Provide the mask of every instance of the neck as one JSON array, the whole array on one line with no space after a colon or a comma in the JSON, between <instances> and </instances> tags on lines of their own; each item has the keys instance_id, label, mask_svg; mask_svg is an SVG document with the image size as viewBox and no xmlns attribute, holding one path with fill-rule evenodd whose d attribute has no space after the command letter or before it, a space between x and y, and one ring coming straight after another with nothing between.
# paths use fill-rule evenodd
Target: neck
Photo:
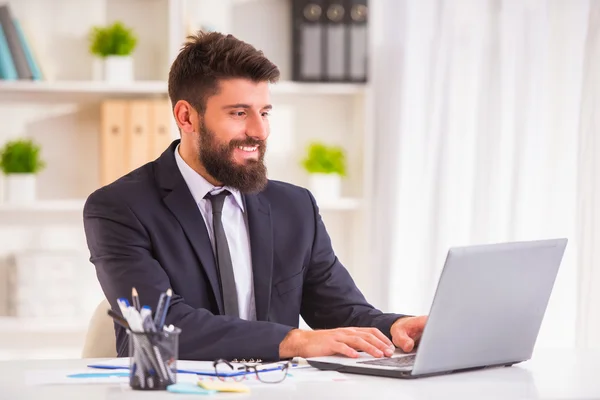
<instances>
[{"instance_id":1,"label":"neck","mask_svg":"<svg viewBox=\"0 0 600 400\"><path fill-rule=\"evenodd\" d=\"M200 160L197 153L193 150L192 146L186 145L182 139L179 145L178 151L183 160L196 172L200 175L210 183L215 186L222 186L222 183L219 182L207 172Z\"/></svg>"}]
</instances>

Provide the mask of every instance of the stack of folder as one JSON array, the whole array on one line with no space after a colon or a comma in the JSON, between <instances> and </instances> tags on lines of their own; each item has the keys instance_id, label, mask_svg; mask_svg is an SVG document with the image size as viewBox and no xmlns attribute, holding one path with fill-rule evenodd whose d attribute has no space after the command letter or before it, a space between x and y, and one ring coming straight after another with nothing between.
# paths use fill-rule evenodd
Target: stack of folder
<instances>
[{"instance_id":1,"label":"stack of folder","mask_svg":"<svg viewBox=\"0 0 600 400\"><path fill-rule=\"evenodd\" d=\"M42 75L38 62L35 57L29 44L20 21L14 16L8 4L2 4L0 7L0 80L42 80Z\"/></svg>"},{"instance_id":2,"label":"stack of folder","mask_svg":"<svg viewBox=\"0 0 600 400\"><path fill-rule=\"evenodd\" d=\"M297 0L293 2L292 17L293 79L297 81L328 82L365 82L367 78L368 46L367 34L368 30L368 0Z\"/></svg>"},{"instance_id":3,"label":"stack of folder","mask_svg":"<svg viewBox=\"0 0 600 400\"><path fill-rule=\"evenodd\" d=\"M120 99L102 101L101 109L100 178L102 186L110 183L122 176L150 161L155 160L169 146L173 139L170 128L172 119L169 99L136 99L132 100Z\"/></svg>"}]
</instances>

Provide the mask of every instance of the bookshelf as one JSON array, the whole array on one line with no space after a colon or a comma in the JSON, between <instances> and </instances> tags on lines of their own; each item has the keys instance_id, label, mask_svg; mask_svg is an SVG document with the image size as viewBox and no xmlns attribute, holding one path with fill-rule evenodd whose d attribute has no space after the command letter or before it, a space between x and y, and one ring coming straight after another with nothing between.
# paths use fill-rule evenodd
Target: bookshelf
<instances>
[{"instance_id":1,"label":"bookshelf","mask_svg":"<svg viewBox=\"0 0 600 400\"><path fill-rule=\"evenodd\" d=\"M217 30L227 31L263 50L281 69L281 81L271 87L273 111L267 161L270 177L308 187L308 176L299 164L306 147L313 140L342 145L348 157L348 176L343 182L343 197L335 201L319 202L319 207L338 256L360 286L368 276L368 225L370 168L369 97L369 85L360 83L306 83L291 81L291 55L290 0L89 0L82 2L67 0L7 0L14 14L22 20L40 58L40 64L48 79L40 81L0 81L0 143L10 138L27 135L42 144L42 153L49 166L39 175L38 188L39 200L31 204L9 205L0 203L0 257L31 247L31 238L42 232L48 250L56 246L87 252L81 224L81 214L86 197L99 185L100 110L102 101L116 98L137 99L166 98L168 69L186 34L209 22ZM95 59L88 53L85 38L91 25L111 22L118 19L134 28L139 36L139 45L134 55L135 81L124 84L110 84L94 77ZM93 273L93 265L88 262L80 267L92 276L79 284L88 288L89 314L78 315L55 326L39 320L0 319L0 330L4 325L16 332L68 330L76 343L80 342L91 313L102 297ZM10 340L0 345L0 355L11 344ZM49 340L46 347L59 346L58 342ZM65 231L54 236L56 225ZM179 137L173 123L172 138Z\"/></svg>"},{"instance_id":2,"label":"bookshelf","mask_svg":"<svg viewBox=\"0 0 600 400\"><path fill-rule=\"evenodd\" d=\"M58 81L54 82L34 81L0 81L0 100L9 102L21 100L25 101L38 100L56 101L57 97L64 101L77 101L82 98L89 97L94 97L95 100L99 100L105 97L119 97L123 96L136 97L149 95L150 96L166 96L167 90L167 86L165 81L137 81L125 84L112 84L100 81Z\"/></svg>"},{"instance_id":3,"label":"bookshelf","mask_svg":"<svg viewBox=\"0 0 600 400\"><path fill-rule=\"evenodd\" d=\"M0 102L60 102L64 103L83 102L98 102L105 98L167 97L167 82L163 80L147 81L138 81L122 84L113 84L101 81L57 81L53 82L39 81L0 81ZM271 93L276 96L283 95L314 96L318 95L329 96L363 96L366 89L363 84L341 83L304 83L289 81L281 81L271 86Z\"/></svg>"}]
</instances>

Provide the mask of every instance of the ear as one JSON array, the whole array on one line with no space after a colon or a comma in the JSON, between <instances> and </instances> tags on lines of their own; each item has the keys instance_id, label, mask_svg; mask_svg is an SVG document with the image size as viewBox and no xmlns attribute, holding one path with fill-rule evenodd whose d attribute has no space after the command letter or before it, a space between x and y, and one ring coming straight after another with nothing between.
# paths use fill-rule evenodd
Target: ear
<instances>
[{"instance_id":1,"label":"ear","mask_svg":"<svg viewBox=\"0 0 600 400\"><path fill-rule=\"evenodd\" d=\"M192 133L196 132L199 122L198 113L190 103L184 100L180 100L175 104L173 112L176 122L182 133Z\"/></svg>"}]
</instances>

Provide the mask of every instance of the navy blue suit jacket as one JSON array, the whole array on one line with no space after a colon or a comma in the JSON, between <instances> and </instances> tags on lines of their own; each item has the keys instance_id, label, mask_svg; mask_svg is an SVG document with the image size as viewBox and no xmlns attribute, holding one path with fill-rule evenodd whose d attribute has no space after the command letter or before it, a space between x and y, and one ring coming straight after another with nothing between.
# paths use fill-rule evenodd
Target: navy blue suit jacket
<instances>
[{"instance_id":1,"label":"navy blue suit jacket","mask_svg":"<svg viewBox=\"0 0 600 400\"><path fill-rule=\"evenodd\" d=\"M104 293L114 310L119 311L116 300L121 297L131 299L131 287L136 287L142 303L155 309L160 293L172 288L174 295L165 321L182 329L179 345L179 359L204 360L223 358L278 360L280 343L287 333L299 325L299 314L314 329L354 326L378 328L389 337L390 324L403 315L382 313L367 302L334 252L314 198L308 190L286 183L271 180L262 192L245 196L247 208L253 272L257 321L248 321L224 315L214 258L205 222L175 162L174 151L177 139L158 159L93 192L86 201L83 218L90 259L95 266L98 279ZM128 356L127 335L123 328L115 324L118 356Z\"/></svg>"}]
</instances>

